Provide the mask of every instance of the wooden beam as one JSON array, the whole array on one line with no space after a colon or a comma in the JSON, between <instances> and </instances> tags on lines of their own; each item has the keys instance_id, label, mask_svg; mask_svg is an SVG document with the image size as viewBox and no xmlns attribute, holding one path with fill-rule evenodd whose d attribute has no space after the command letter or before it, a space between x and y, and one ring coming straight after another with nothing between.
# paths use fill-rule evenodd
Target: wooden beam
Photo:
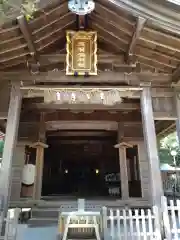
<instances>
[{"instance_id":1,"label":"wooden beam","mask_svg":"<svg viewBox=\"0 0 180 240\"><path fill-rule=\"evenodd\" d=\"M102 110L90 111L88 113L87 109L86 112L80 111L78 112L74 111L74 112L66 110L55 110L57 111L53 111L45 113L45 122L60 121L89 121L95 121L100 120L98 121L103 121L128 122L132 122L132 121L137 123L141 122L141 114L140 112L136 110L128 112L124 111L125 112L117 112L111 113L106 110ZM38 123L40 119L40 112L34 111L30 111L26 110L28 111L22 111L20 120L21 124L23 123L27 123L29 124Z\"/></svg>"},{"instance_id":2,"label":"wooden beam","mask_svg":"<svg viewBox=\"0 0 180 240\"><path fill-rule=\"evenodd\" d=\"M54 54L43 54L39 55L39 61L41 65L53 64L60 63L65 63L66 61L66 54L62 54L56 53ZM123 54L121 56L120 54L118 55L107 53L105 54L98 54L97 57L98 63L111 63L122 64L123 66L122 62L124 57ZM127 66L127 64L124 64L124 66Z\"/></svg>"},{"instance_id":3,"label":"wooden beam","mask_svg":"<svg viewBox=\"0 0 180 240\"><path fill-rule=\"evenodd\" d=\"M115 55L116 54L105 53L107 54L98 54L97 58L98 62L98 69L104 71L111 71L114 69L116 69L116 71L120 71L129 72L135 71L136 67L136 64L125 64L124 61L124 56L123 54L119 54ZM62 64L63 68L64 68L66 61L66 54L44 54L39 56L40 69L60 69L60 63Z\"/></svg>"},{"instance_id":4,"label":"wooden beam","mask_svg":"<svg viewBox=\"0 0 180 240\"><path fill-rule=\"evenodd\" d=\"M67 86L65 85L52 85L46 84L48 85L28 85L20 88L24 91L24 95L23 103L29 104L34 103L43 103L44 101L44 91L48 89L55 90L59 89L58 90L66 88L67 90ZM114 85L109 87L109 86L105 84L98 89L104 90L112 88L117 89L119 88L124 91L127 91L127 96L131 98L132 99L136 99L140 98L140 96L142 88L140 85L139 87L133 86L122 86ZM165 96L169 98L174 96L174 91L171 87L167 88L160 87L158 88L152 88L152 98L161 98ZM97 85L91 85L87 87L84 86L83 89L94 89L98 87ZM77 89L77 86L73 86L69 88L72 89L70 90ZM129 94L128 96L128 91L130 91ZM164 112L164 109L163 111L160 112ZM31 89L30 91L28 90ZM33 97L33 101L32 99Z\"/></svg>"},{"instance_id":5,"label":"wooden beam","mask_svg":"<svg viewBox=\"0 0 180 240\"><path fill-rule=\"evenodd\" d=\"M127 63L131 62L131 58L134 54L134 51L138 40L140 36L144 26L146 22L146 19L144 18L138 17L135 30L132 37L129 47L126 57L126 59Z\"/></svg>"},{"instance_id":6,"label":"wooden beam","mask_svg":"<svg viewBox=\"0 0 180 240\"><path fill-rule=\"evenodd\" d=\"M138 103L122 103L111 106L109 106L101 104L65 104L41 103L33 103L31 104L23 107L27 110L40 109L38 110L45 111L49 111L61 109L62 110L66 110L83 111L88 112L86 111L101 110L111 110L111 109L115 111L117 110L120 111L125 111L141 109Z\"/></svg>"},{"instance_id":7,"label":"wooden beam","mask_svg":"<svg viewBox=\"0 0 180 240\"><path fill-rule=\"evenodd\" d=\"M28 48L30 52L30 54L34 60L36 63L37 61L37 53L35 45L33 39L32 34L29 28L29 26L25 17L25 16L22 15L17 18L17 19L20 29L23 35L25 40L26 40Z\"/></svg>"},{"instance_id":8,"label":"wooden beam","mask_svg":"<svg viewBox=\"0 0 180 240\"><path fill-rule=\"evenodd\" d=\"M120 72L102 72L97 75L98 76L81 77L67 76L66 77L65 72L56 71L44 72L40 72L39 74L35 75L31 75L28 71L16 72L4 72L0 71L1 80L17 81L28 82L50 82L56 82L60 84L66 83L72 83L81 84L81 85L85 83L97 83L106 84L104 83L112 84L116 83L121 84L126 84L134 86L138 86L141 84L139 83L147 82L151 82L153 87L164 87L162 86L170 87L171 83L171 75L169 74L155 73L145 72L141 72L139 73L133 72L129 74Z\"/></svg>"},{"instance_id":9,"label":"wooden beam","mask_svg":"<svg viewBox=\"0 0 180 240\"><path fill-rule=\"evenodd\" d=\"M174 114L176 113L170 112L165 111L163 112L155 112L153 113L154 119L155 120L174 120L174 122L177 118L178 117Z\"/></svg>"},{"instance_id":10,"label":"wooden beam","mask_svg":"<svg viewBox=\"0 0 180 240\"><path fill-rule=\"evenodd\" d=\"M65 131L60 130L62 131L56 130L58 131L51 131L47 132L48 137L57 138L55 137L62 138L71 138L80 136L83 137L100 137L104 138L107 137L111 137L112 135L115 136L116 132L115 130L114 132L102 130L100 131L96 130L92 131L94 130L88 131L89 130L83 131L78 130L76 131L69 131L63 130Z\"/></svg>"},{"instance_id":11,"label":"wooden beam","mask_svg":"<svg viewBox=\"0 0 180 240\"><path fill-rule=\"evenodd\" d=\"M176 84L177 83L179 82L180 78L180 65L173 71L172 78L172 83Z\"/></svg>"}]
</instances>

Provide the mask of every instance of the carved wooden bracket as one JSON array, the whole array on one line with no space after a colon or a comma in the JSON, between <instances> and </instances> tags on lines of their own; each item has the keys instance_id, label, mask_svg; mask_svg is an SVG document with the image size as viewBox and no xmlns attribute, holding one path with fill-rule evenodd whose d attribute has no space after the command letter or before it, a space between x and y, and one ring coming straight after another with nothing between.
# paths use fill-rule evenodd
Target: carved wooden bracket
<instances>
[{"instance_id":1,"label":"carved wooden bracket","mask_svg":"<svg viewBox=\"0 0 180 240\"><path fill-rule=\"evenodd\" d=\"M44 148L48 148L48 145L42 142L38 142L40 141L33 143L28 147L32 148L36 148L40 147Z\"/></svg>"},{"instance_id":2,"label":"carved wooden bracket","mask_svg":"<svg viewBox=\"0 0 180 240\"><path fill-rule=\"evenodd\" d=\"M123 142L119 143L113 146L116 148L122 148L120 147L129 148L133 148L133 145L126 142Z\"/></svg>"}]
</instances>

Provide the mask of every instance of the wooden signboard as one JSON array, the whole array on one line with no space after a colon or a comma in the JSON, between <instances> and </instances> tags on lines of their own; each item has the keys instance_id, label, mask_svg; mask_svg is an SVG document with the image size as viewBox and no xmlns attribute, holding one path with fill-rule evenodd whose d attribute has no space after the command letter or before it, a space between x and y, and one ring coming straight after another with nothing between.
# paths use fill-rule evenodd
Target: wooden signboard
<instances>
[{"instance_id":1,"label":"wooden signboard","mask_svg":"<svg viewBox=\"0 0 180 240\"><path fill-rule=\"evenodd\" d=\"M67 48L66 63L66 75L97 75L97 32L91 31L90 32L84 31L77 31L79 32L73 31L67 31L66 37L67 39L66 50Z\"/></svg>"}]
</instances>

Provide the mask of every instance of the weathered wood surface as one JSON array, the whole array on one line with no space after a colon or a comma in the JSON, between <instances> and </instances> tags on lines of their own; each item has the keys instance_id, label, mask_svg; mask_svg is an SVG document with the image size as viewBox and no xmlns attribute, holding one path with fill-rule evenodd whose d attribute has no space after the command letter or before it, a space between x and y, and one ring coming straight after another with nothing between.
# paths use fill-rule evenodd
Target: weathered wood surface
<instances>
[{"instance_id":1,"label":"weathered wood surface","mask_svg":"<svg viewBox=\"0 0 180 240\"><path fill-rule=\"evenodd\" d=\"M175 101L174 97L168 97L164 96L166 97L158 97L152 98L152 103L154 115L154 119L157 120L176 120L177 118L177 116L175 106Z\"/></svg>"},{"instance_id":2,"label":"weathered wood surface","mask_svg":"<svg viewBox=\"0 0 180 240\"><path fill-rule=\"evenodd\" d=\"M100 52L108 52L124 56L122 64L126 63L127 55L132 55L132 62L139 62L139 70L152 72L165 73L170 74L169 83L174 82L178 82L179 78L179 66L180 62L179 55L180 51L179 47L180 39L177 34L180 30L178 25L179 17L175 14L173 10L164 6L160 11L157 11L153 4L141 2L134 2L131 5L125 1L117 2L97 0L96 5L96 9L89 17L89 26L93 29L98 31L98 47ZM68 6L66 0L59 3L51 3L32 20L28 24L21 17L14 26L10 24L2 27L0 41L1 48L0 55L1 70L12 70L17 67L20 69L27 69L27 60L28 62L28 68L33 72L44 66L39 65L38 55L45 53L51 53L59 51L64 52L65 46L65 35L63 30L76 28L74 15L68 11ZM50 64L52 68L58 68L56 64ZM119 66L113 64L113 72ZM108 65L108 69L112 71L112 66ZM127 71L124 67L123 72ZM145 24L146 17L148 20ZM142 21L137 19L145 19ZM129 65L129 67L133 71Z\"/></svg>"},{"instance_id":3,"label":"weathered wood surface","mask_svg":"<svg viewBox=\"0 0 180 240\"><path fill-rule=\"evenodd\" d=\"M150 174L149 167L148 158L144 141L139 141L138 143L137 141L138 147L138 154L139 166L140 174L141 184L142 194L143 198L148 199L150 199L151 195L150 189L151 189L149 181L150 181Z\"/></svg>"},{"instance_id":4,"label":"weathered wood surface","mask_svg":"<svg viewBox=\"0 0 180 240\"><path fill-rule=\"evenodd\" d=\"M87 77L81 76L77 77L77 78L65 75L65 72L61 71L57 71L41 72L35 75L31 74L27 71L14 71L12 72L0 72L1 79L5 81L18 81L34 83L35 82L37 83L42 82L51 83L56 82L59 84L63 84L68 82L71 83L77 83L81 84L86 82L87 83L91 83L91 84L95 83L110 84L115 84L113 83L124 85L122 84L127 84L130 86L137 86L139 87L141 83L151 82L153 87L164 87L162 86L170 87L171 85L171 75L169 74L160 73L140 72L141 73L134 72L127 74L129 73L124 73L124 71L115 72L115 71L100 72L97 76L91 76Z\"/></svg>"},{"instance_id":5,"label":"weathered wood surface","mask_svg":"<svg viewBox=\"0 0 180 240\"><path fill-rule=\"evenodd\" d=\"M36 150L36 170L34 186L33 193L33 199L36 200L40 200L41 196L42 188L43 176L44 158L44 148L46 148L49 146L45 144L46 138L46 127L44 119L44 113L41 113L38 130L39 128L37 142L36 142L30 146L37 149Z\"/></svg>"},{"instance_id":6,"label":"weathered wood surface","mask_svg":"<svg viewBox=\"0 0 180 240\"><path fill-rule=\"evenodd\" d=\"M161 198L163 194L163 191L161 178L161 174L159 166L159 161L157 145L155 127L153 116L153 109L152 104L151 91L149 87L145 87L142 91L141 102L142 116L143 130L148 159L149 165L150 176L151 184L151 188L152 198L153 204L160 208L161 204Z\"/></svg>"},{"instance_id":7,"label":"weathered wood surface","mask_svg":"<svg viewBox=\"0 0 180 240\"><path fill-rule=\"evenodd\" d=\"M11 188L10 201L15 201L20 199L21 190L22 178L22 173L25 162L25 144L19 143L16 146L15 151L13 156L12 171L12 183Z\"/></svg>"},{"instance_id":8,"label":"weathered wood surface","mask_svg":"<svg viewBox=\"0 0 180 240\"><path fill-rule=\"evenodd\" d=\"M157 207L149 208L145 210L143 209L132 211L129 207L129 209L121 209L117 207L112 209L108 207L104 208L104 212L103 217L105 239L111 239L115 237L120 238L120 236L127 239L154 239L155 235L157 240L164 239L171 240L173 239L178 240L180 236L180 223L179 219L180 207L179 200L173 202L172 200L168 205L166 198L162 198L163 218L163 223L165 232L165 236L161 236L161 231L159 222L158 217L158 211ZM37 240L41 237L45 240L51 239L53 240L57 239L57 224L52 226L40 227L30 227L24 224L25 225L19 225L18 228L17 235L19 240L27 240L32 239ZM63 211L69 211L72 204L64 205ZM77 202L73 206L77 207ZM96 206L97 202L93 204Z\"/></svg>"},{"instance_id":9,"label":"weathered wood surface","mask_svg":"<svg viewBox=\"0 0 180 240\"><path fill-rule=\"evenodd\" d=\"M8 113L7 128L5 140L4 147L2 162L2 170L0 176L0 194L3 199L2 213L2 222L6 216L8 209L10 196L11 192L12 176L12 167L14 151L15 150L18 133L19 120L20 116L21 103L22 97L20 89L20 84L17 83L12 86L11 91L9 107ZM0 227L0 231L1 233L1 229Z\"/></svg>"}]
</instances>

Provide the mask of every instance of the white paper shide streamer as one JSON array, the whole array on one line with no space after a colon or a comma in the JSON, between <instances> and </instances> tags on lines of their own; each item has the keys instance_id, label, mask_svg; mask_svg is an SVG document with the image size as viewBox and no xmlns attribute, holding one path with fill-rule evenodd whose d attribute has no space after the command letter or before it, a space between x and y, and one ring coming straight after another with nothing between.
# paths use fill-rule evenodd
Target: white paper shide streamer
<instances>
[{"instance_id":1,"label":"white paper shide streamer","mask_svg":"<svg viewBox=\"0 0 180 240\"><path fill-rule=\"evenodd\" d=\"M55 89L57 90L48 90L44 91L44 101L47 103L68 104L95 104L114 105L122 102L123 92L118 90L118 89L103 90L99 89L59 89L61 90Z\"/></svg>"},{"instance_id":2,"label":"white paper shide streamer","mask_svg":"<svg viewBox=\"0 0 180 240\"><path fill-rule=\"evenodd\" d=\"M22 183L26 185L30 185L34 184L35 178L35 172L36 170L35 165L31 164L28 164L24 165L24 167L22 173Z\"/></svg>"}]
</instances>

